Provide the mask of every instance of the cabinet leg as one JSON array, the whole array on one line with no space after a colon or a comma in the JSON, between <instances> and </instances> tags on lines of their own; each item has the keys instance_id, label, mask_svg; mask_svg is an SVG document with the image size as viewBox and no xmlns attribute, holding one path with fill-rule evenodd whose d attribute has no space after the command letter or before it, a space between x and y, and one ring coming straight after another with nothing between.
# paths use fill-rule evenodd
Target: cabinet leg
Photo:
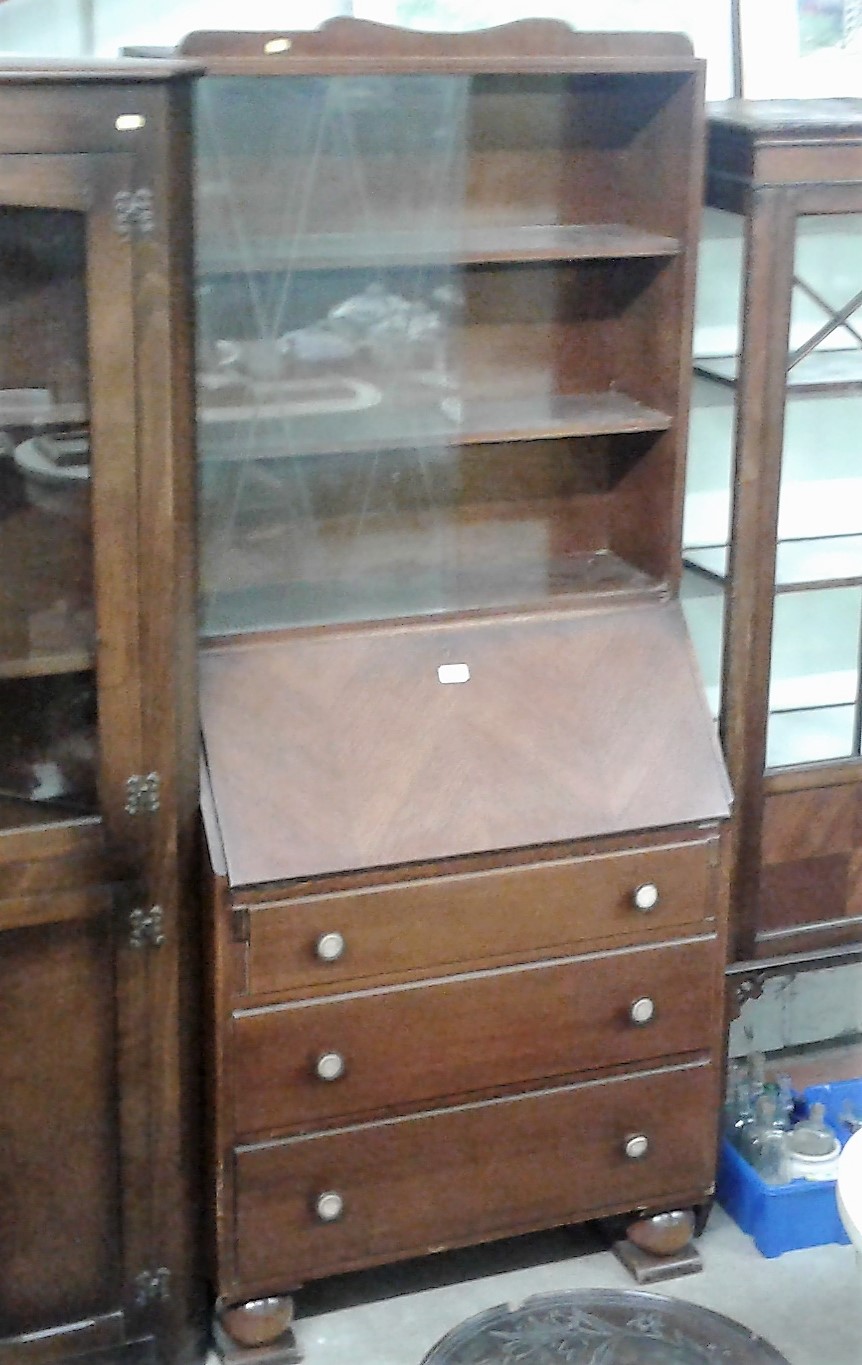
<instances>
[{"instance_id":1,"label":"cabinet leg","mask_svg":"<svg viewBox=\"0 0 862 1365\"><path fill-rule=\"evenodd\" d=\"M295 1365L303 1359L297 1344L292 1325L294 1312L293 1299L291 1295L280 1295L231 1304L217 1302L213 1317L213 1345L223 1365Z\"/></svg>"},{"instance_id":2,"label":"cabinet leg","mask_svg":"<svg viewBox=\"0 0 862 1365\"><path fill-rule=\"evenodd\" d=\"M629 1222L624 1236L611 1243L611 1250L639 1284L650 1284L699 1272L703 1267L701 1258L693 1243L697 1219L693 1209L681 1209L635 1218Z\"/></svg>"}]
</instances>

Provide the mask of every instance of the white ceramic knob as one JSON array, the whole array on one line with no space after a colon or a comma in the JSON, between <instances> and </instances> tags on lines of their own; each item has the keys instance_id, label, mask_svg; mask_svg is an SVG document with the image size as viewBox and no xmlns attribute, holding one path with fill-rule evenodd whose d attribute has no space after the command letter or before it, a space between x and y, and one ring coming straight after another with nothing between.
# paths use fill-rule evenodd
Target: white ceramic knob
<instances>
[{"instance_id":1,"label":"white ceramic knob","mask_svg":"<svg viewBox=\"0 0 862 1365\"><path fill-rule=\"evenodd\" d=\"M344 1202L342 1196L334 1191L325 1191L316 1198L315 1209L317 1216L321 1222L334 1222L341 1218L344 1208Z\"/></svg>"},{"instance_id":2,"label":"white ceramic knob","mask_svg":"<svg viewBox=\"0 0 862 1365\"><path fill-rule=\"evenodd\" d=\"M624 1146L625 1156L631 1160L640 1160L647 1154L649 1147L649 1141L646 1135L642 1134L635 1134L626 1139Z\"/></svg>"},{"instance_id":3,"label":"white ceramic knob","mask_svg":"<svg viewBox=\"0 0 862 1365\"><path fill-rule=\"evenodd\" d=\"M345 1061L343 1056L334 1050L320 1054L315 1063L315 1072L318 1078L327 1082L335 1081L344 1075L345 1067Z\"/></svg>"},{"instance_id":4,"label":"white ceramic knob","mask_svg":"<svg viewBox=\"0 0 862 1365\"><path fill-rule=\"evenodd\" d=\"M644 912L652 910L658 902L659 898L658 887L653 883L645 883L635 887L632 898L635 908Z\"/></svg>"},{"instance_id":5,"label":"white ceramic knob","mask_svg":"<svg viewBox=\"0 0 862 1365\"><path fill-rule=\"evenodd\" d=\"M630 1005L629 1016L632 1023L639 1026L647 1025L655 1016L655 1002L649 997L644 996L637 999Z\"/></svg>"},{"instance_id":6,"label":"white ceramic knob","mask_svg":"<svg viewBox=\"0 0 862 1365\"><path fill-rule=\"evenodd\" d=\"M316 955L321 961L330 962L336 961L343 955L345 948L345 941L343 935L338 932L329 932L320 935L316 942L315 949Z\"/></svg>"}]
</instances>

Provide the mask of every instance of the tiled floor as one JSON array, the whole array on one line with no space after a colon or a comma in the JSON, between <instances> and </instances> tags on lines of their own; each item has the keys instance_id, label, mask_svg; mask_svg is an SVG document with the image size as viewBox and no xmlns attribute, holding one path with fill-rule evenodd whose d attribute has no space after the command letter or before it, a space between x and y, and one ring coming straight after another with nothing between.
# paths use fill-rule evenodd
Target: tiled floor
<instances>
[{"instance_id":1,"label":"tiled floor","mask_svg":"<svg viewBox=\"0 0 862 1365\"><path fill-rule=\"evenodd\" d=\"M499 1303L518 1303L531 1294L590 1286L633 1287L633 1282L611 1252L602 1250L589 1234L564 1231L455 1253L307 1287L298 1298L297 1337L307 1365L419 1365L424 1355L441 1336L466 1317ZM784 1353L790 1365L862 1365L862 1274L851 1247L832 1245L766 1260L718 1207L698 1244L704 1263L704 1272L659 1284L655 1291L691 1300L744 1323Z\"/></svg>"}]
</instances>

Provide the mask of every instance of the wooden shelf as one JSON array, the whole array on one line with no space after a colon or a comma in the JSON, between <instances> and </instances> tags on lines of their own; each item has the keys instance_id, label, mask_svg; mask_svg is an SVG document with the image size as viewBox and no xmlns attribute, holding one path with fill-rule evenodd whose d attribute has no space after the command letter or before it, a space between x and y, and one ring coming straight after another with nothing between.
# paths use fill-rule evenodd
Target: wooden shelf
<instances>
[{"instance_id":1,"label":"wooden shelf","mask_svg":"<svg viewBox=\"0 0 862 1365\"><path fill-rule=\"evenodd\" d=\"M777 546L775 592L799 591L844 586L862 586L862 534L779 541ZM720 582L726 582L728 574L728 547L723 545L686 549L684 557L687 564Z\"/></svg>"},{"instance_id":2,"label":"wooden shelf","mask_svg":"<svg viewBox=\"0 0 862 1365\"><path fill-rule=\"evenodd\" d=\"M85 403L48 403L41 405L12 394L0 392L0 424L15 427L27 427L40 428L81 424L88 420L88 409Z\"/></svg>"},{"instance_id":3,"label":"wooden shelf","mask_svg":"<svg viewBox=\"0 0 862 1365\"><path fill-rule=\"evenodd\" d=\"M851 350L816 350L788 369L786 382L788 390L795 394L811 393L852 392L862 389L862 347ZM734 387L739 380L739 357L734 355L698 359L695 364L695 373Z\"/></svg>"},{"instance_id":4,"label":"wooden shelf","mask_svg":"<svg viewBox=\"0 0 862 1365\"><path fill-rule=\"evenodd\" d=\"M471 265L529 262L573 262L589 260L674 257L681 251L678 239L615 223L585 224L504 224L442 230L420 224L395 230L363 233L343 232L298 236L287 244L276 234L252 237L240 245L227 245L204 228L201 234L197 267L201 274L222 274L266 271Z\"/></svg>"},{"instance_id":5,"label":"wooden shelf","mask_svg":"<svg viewBox=\"0 0 862 1365\"><path fill-rule=\"evenodd\" d=\"M236 408L203 408L198 416L203 428L201 451L203 460L243 461L249 458L268 458L395 449L412 449L424 446L486 444L586 436L661 432L672 426L672 417L617 392L560 395L552 394L485 400L446 399L434 405L407 407L383 401L378 406L332 417L300 415L291 419L288 428L283 408L274 404ZM211 438L220 427L225 439L220 442ZM248 426L251 441L236 430Z\"/></svg>"},{"instance_id":6,"label":"wooden shelf","mask_svg":"<svg viewBox=\"0 0 862 1365\"><path fill-rule=\"evenodd\" d=\"M7 679L33 678L84 672L93 668L94 662L93 653L78 649L61 652L45 652L24 656L7 656L0 652L0 680Z\"/></svg>"}]
</instances>

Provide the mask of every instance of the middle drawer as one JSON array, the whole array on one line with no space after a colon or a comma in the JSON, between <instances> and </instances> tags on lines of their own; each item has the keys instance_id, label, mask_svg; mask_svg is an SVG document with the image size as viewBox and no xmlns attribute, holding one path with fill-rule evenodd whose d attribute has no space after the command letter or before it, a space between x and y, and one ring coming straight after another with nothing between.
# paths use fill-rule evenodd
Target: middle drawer
<instances>
[{"instance_id":1,"label":"middle drawer","mask_svg":"<svg viewBox=\"0 0 862 1365\"><path fill-rule=\"evenodd\" d=\"M613 1066L708 1049L718 1034L721 969L714 935L655 947L616 951L240 1011L234 1017L233 1075L236 1133L242 1137L300 1127L307 1128L355 1114L394 1109Z\"/></svg>"}]
</instances>

